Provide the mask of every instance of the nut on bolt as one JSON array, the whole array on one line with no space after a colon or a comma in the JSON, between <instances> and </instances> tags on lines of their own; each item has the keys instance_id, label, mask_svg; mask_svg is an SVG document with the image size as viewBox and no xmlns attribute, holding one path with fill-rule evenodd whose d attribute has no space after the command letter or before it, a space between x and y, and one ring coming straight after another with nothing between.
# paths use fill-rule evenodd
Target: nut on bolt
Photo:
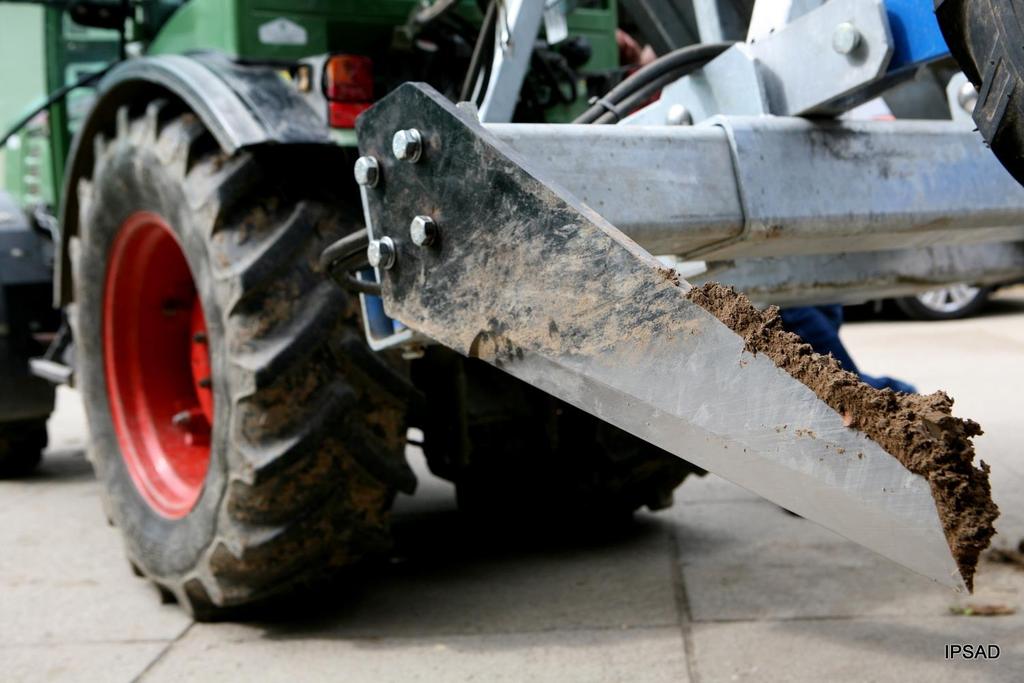
<instances>
[{"instance_id":1,"label":"nut on bolt","mask_svg":"<svg viewBox=\"0 0 1024 683\"><path fill-rule=\"evenodd\" d=\"M392 149L394 154L397 159L414 163L419 160L422 150L422 137L419 131L415 129L407 129L398 131L394 134L392 142Z\"/></svg>"},{"instance_id":2,"label":"nut on bolt","mask_svg":"<svg viewBox=\"0 0 1024 683\"><path fill-rule=\"evenodd\" d=\"M428 246L432 244L436 241L438 234L438 228L436 223L430 216L422 215L418 215L411 220L410 227L410 237L413 243L419 246Z\"/></svg>"},{"instance_id":3,"label":"nut on bolt","mask_svg":"<svg viewBox=\"0 0 1024 683\"><path fill-rule=\"evenodd\" d=\"M362 186L371 187L375 187L379 180L380 171L378 162L373 156L361 156L356 161L354 167L354 176L357 183Z\"/></svg>"},{"instance_id":4,"label":"nut on bolt","mask_svg":"<svg viewBox=\"0 0 1024 683\"><path fill-rule=\"evenodd\" d=\"M367 250L367 257L368 261L371 266L383 269L389 269L394 266L396 259L396 250L394 242L390 237L385 236L379 239L371 240L368 245Z\"/></svg>"},{"instance_id":5,"label":"nut on bolt","mask_svg":"<svg viewBox=\"0 0 1024 683\"><path fill-rule=\"evenodd\" d=\"M840 54L847 55L853 52L860 44L862 40L861 32L850 22L842 22L835 27L832 38L832 44L835 51Z\"/></svg>"}]
</instances>

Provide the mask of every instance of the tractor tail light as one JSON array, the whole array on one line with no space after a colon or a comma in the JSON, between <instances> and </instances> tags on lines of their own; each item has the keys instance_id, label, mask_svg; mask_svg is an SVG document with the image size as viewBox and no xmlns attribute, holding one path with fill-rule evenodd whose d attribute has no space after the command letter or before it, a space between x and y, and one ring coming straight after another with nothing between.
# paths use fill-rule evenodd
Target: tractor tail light
<instances>
[{"instance_id":1,"label":"tractor tail light","mask_svg":"<svg viewBox=\"0 0 1024 683\"><path fill-rule=\"evenodd\" d=\"M323 82L325 95L329 103L328 107L329 123L333 128L353 128L357 116L371 106L373 101L373 74L372 61L369 57L354 55L332 55L325 64Z\"/></svg>"}]
</instances>

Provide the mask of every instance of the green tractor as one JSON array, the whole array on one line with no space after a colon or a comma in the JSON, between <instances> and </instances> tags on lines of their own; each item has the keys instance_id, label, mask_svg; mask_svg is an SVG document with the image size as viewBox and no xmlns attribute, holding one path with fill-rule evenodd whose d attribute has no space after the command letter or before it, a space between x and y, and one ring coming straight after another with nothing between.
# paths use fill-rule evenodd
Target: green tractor
<instances>
[{"instance_id":1,"label":"green tractor","mask_svg":"<svg viewBox=\"0 0 1024 683\"><path fill-rule=\"evenodd\" d=\"M147 0L44 3L48 88L56 94L8 142L6 162L12 179L24 178L25 151L42 149L48 160L31 185L8 183L20 203L51 208L62 225L56 241L56 292L74 331L74 381L84 399L91 435L89 456L103 485L106 514L124 535L131 565L198 618L211 618L319 578L388 546L388 509L398 491L411 492L416 482L404 456L407 428L420 427L430 468L455 483L461 505L522 514L624 515L641 506L665 507L691 465L477 361L437 348L414 358L370 350L362 332L359 302L324 275L318 259L326 246L363 227L358 192L350 170L356 158L354 124L360 112L405 80L427 81L456 99L473 76L485 83L496 3L326 0ZM619 77L615 1L581 2L567 16L567 34L555 45L537 45L514 115L518 120L563 121L586 108L586 99ZM523 513L522 492L529 491L529 512Z\"/></svg>"},{"instance_id":2,"label":"green tractor","mask_svg":"<svg viewBox=\"0 0 1024 683\"><path fill-rule=\"evenodd\" d=\"M567 519L604 525L643 507L664 509L686 475L709 470L953 589L969 589L978 558L994 532L987 466L973 464L977 424L952 417L951 398L878 391L782 329L780 319L709 279L733 283L761 303L808 304L902 296L956 282L1001 283L1024 275L1024 192L982 145L967 110L1002 112L1009 92L948 79L948 54L929 0L829 0L825 2L623 2L633 27L663 54L620 68L618 48L640 48L620 33L616 0L374 0L47 0L45 26L49 98L27 114L5 163L33 168L33 216L52 229L56 302L71 324L32 365L37 375L74 382L84 399L95 466L109 519L122 530L131 566L199 619L215 619L320 579L388 546L388 510L398 492L411 492L417 481L404 456L409 428L419 428L429 469L454 483L461 508L515 522ZM898 119L878 95L915 82L925 88L928 119ZM47 161L28 166L20 151L32 149Z\"/></svg>"}]
</instances>

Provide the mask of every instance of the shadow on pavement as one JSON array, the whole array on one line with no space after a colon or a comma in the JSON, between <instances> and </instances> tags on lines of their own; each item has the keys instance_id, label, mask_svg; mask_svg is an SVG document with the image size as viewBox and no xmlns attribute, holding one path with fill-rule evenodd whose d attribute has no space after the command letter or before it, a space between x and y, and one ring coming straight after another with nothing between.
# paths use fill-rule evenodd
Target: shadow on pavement
<instances>
[{"instance_id":1,"label":"shadow on pavement","mask_svg":"<svg viewBox=\"0 0 1024 683\"><path fill-rule=\"evenodd\" d=\"M394 526L395 546L391 556L346 573L328 584L274 605L247 621L265 630L262 636L270 639L423 637L485 633L532 632L566 628L620 628L648 625L674 626L677 622L673 591L671 521L640 514L632 521L590 523L573 521L482 518L458 513L450 500L396 516Z\"/></svg>"},{"instance_id":2,"label":"shadow on pavement","mask_svg":"<svg viewBox=\"0 0 1024 683\"><path fill-rule=\"evenodd\" d=\"M67 483L75 483L94 479L93 468L86 458L83 450L78 449L46 451L38 468L32 473L17 480L18 484L31 485L47 485Z\"/></svg>"},{"instance_id":3,"label":"shadow on pavement","mask_svg":"<svg viewBox=\"0 0 1024 683\"><path fill-rule=\"evenodd\" d=\"M1024 298L1015 297L1013 298L995 298L989 301L986 305L975 317L981 318L1020 314L1024 313Z\"/></svg>"}]
</instances>

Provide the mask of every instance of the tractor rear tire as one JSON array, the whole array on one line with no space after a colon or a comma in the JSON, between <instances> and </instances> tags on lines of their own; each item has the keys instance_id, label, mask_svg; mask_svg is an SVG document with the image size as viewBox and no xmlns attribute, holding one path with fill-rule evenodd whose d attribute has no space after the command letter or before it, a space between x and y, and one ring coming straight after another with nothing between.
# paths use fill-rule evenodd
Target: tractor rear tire
<instances>
[{"instance_id":1,"label":"tractor rear tire","mask_svg":"<svg viewBox=\"0 0 1024 683\"><path fill-rule=\"evenodd\" d=\"M224 154L199 119L179 105L161 100L118 112L116 128L96 140L93 174L79 181L80 229L71 246L76 300L72 316L76 331L79 377L92 438L90 456L102 484L107 515L123 534L130 563L199 620L217 620L328 576L389 544L389 509L397 490L412 491L416 481L404 458L407 381L401 370L367 348L360 332L357 303L319 273L318 257L325 245L362 226L354 204L340 201L336 170L352 167L341 148L283 146Z\"/></svg>"},{"instance_id":2,"label":"tractor rear tire","mask_svg":"<svg viewBox=\"0 0 1024 683\"><path fill-rule=\"evenodd\" d=\"M33 472L41 461L43 450L47 447L48 439L45 419L39 420L27 420L4 423L0 423L0 479L23 477Z\"/></svg>"},{"instance_id":3,"label":"tractor rear tire","mask_svg":"<svg viewBox=\"0 0 1024 683\"><path fill-rule=\"evenodd\" d=\"M941 0L936 9L936 15L950 50L969 80L978 90L978 99L972 114L978 129L1000 161L1019 182L1024 183L1024 0Z\"/></svg>"},{"instance_id":4,"label":"tractor rear tire","mask_svg":"<svg viewBox=\"0 0 1024 683\"><path fill-rule=\"evenodd\" d=\"M598 525L626 520L641 506L655 511L672 505L674 491L689 474L704 474L702 469L543 392L483 362L461 358L444 349L432 348L413 370L418 386L426 396L422 425L425 455L432 472L455 483L460 510L476 514L575 526L592 523Z\"/></svg>"}]
</instances>

